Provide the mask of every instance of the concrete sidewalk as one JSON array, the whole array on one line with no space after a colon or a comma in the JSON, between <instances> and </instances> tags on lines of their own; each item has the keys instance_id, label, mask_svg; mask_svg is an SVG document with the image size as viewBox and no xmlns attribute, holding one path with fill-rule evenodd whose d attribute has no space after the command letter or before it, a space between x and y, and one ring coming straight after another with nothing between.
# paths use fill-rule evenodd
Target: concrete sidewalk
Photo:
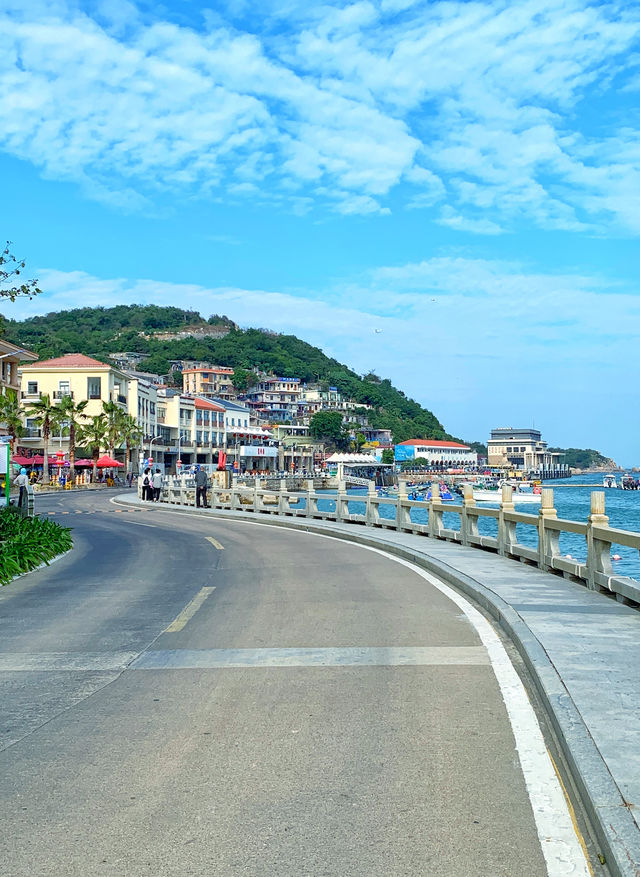
<instances>
[{"instance_id":1,"label":"concrete sidewalk","mask_svg":"<svg viewBox=\"0 0 640 877\"><path fill-rule=\"evenodd\" d=\"M527 665L551 721L579 793L596 832L612 874L640 877L640 622L640 612L581 585L488 552L422 536L350 524L241 511L204 510L158 502L153 509L280 526L328 535L383 549L420 565L481 604L511 638ZM119 494L112 501L126 505L144 505L135 494Z\"/></svg>"}]
</instances>

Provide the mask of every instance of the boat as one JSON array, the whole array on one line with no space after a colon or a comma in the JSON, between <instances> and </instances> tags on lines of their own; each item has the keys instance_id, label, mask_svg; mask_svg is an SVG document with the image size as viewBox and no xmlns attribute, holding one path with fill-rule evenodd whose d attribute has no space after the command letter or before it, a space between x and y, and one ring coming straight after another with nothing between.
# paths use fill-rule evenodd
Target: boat
<instances>
[{"instance_id":1,"label":"boat","mask_svg":"<svg viewBox=\"0 0 640 877\"><path fill-rule=\"evenodd\" d=\"M624 490L635 490L639 489L640 483L632 476L634 475L626 474L622 476L619 487Z\"/></svg>"},{"instance_id":2,"label":"boat","mask_svg":"<svg viewBox=\"0 0 640 877\"><path fill-rule=\"evenodd\" d=\"M603 488L618 488L617 480L615 475L605 475L603 478Z\"/></svg>"},{"instance_id":3,"label":"boat","mask_svg":"<svg viewBox=\"0 0 640 877\"><path fill-rule=\"evenodd\" d=\"M538 484L533 485L529 482L514 482L502 481L494 486L492 485L480 485L473 488L473 499L479 502L501 503L502 499L502 484L510 484L513 488L513 502L519 504L541 504L541 488Z\"/></svg>"}]
</instances>

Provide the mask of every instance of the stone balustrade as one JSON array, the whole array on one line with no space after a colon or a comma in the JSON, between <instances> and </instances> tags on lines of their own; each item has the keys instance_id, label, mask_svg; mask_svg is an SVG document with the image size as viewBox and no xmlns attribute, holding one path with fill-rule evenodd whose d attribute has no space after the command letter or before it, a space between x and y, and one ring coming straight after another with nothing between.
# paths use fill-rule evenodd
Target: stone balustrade
<instances>
[{"instance_id":1,"label":"stone balustrade","mask_svg":"<svg viewBox=\"0 0 640 877\"><path fill-rule=\"evenodd\" d=\"M540 507L536 515L515 511L512 487L504 484L499 509L476 505L470 484L465 486L461 504L441 502L438 483L432 485L431 501L409 500L405 485L401 482L397 496L379 496L371 483L366 495L348 495L344 483L339 484L337 494L316 493L313 480L307 481L303 490L291 492L287 479L282 479L278 491L272 481L268 488L257 477L250 485L237 485L231 488L212 487L208 493L209 506L215 509L252 512L310 519L319 519L349 524L402 531L491 551L583 583L590 589L613 595L621 602L640 606L640 582L631 578L615 575L611 561L612 545L621 545L640 551L640 534L610 527L605 512L605 495L603 491L592 491L590 513L586 522L559 519L554 505L553 488L543 488ZM168 478L162 492L160 501L189 506L195 505L195 484L191 478ZM560 537L564 532L585 538L586 562L560 554ZM518 542L518 525L532 528L537 535L537 548ZM479 522L482 518L495 520L495 536L480 532ZM412 509L419 509L427 515L426 523L412 520ZM444 514L457 520L457 526L445 526Z\"/></svg>"}]
</instances>

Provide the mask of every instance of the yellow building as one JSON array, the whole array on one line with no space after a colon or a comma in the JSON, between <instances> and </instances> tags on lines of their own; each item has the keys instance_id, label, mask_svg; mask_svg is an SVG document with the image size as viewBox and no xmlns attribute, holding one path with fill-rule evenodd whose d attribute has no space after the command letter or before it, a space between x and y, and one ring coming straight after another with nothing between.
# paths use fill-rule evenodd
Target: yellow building
<instances>
[{"instance_id":1,"label":"yellow building","mask_svg":"<svg viewBox=\"0 0 640 877\"><path fill-rule=\"evenodd\" d=\"M183 383L183 392L195 396L203 396L207 398L220 398L228 401L237 397L232 381L234 370L233 368L217 366L184 369L182 373Z\"/></svg>"},{"instance_id":2,"label":"yellow building","mask_svg":"<svg viewBox=\"0 0 640 877\"><path fill-rule=\"evenodd\" d=\"M84 412L87 418L102 413L102 402L115 401L128 414L128 380L127 375L115 367L79 353L71 353L53 359L38 361L21 367L21 397L23 406L39 399L40 395L47 394L54 403L70 395L76 404L84 400L88 402ZM40 432L27 416L25 423L28 432L19 440L24 449L42 449L42 441ZM67 450L65 438L60 439L60 448Z\"/></svg>"}]
</instances>

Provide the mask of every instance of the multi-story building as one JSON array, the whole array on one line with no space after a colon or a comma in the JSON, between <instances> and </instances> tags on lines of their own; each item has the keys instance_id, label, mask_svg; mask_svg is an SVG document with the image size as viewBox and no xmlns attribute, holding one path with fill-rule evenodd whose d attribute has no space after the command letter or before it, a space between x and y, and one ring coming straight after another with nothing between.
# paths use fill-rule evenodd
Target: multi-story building
<instances>
[{"instance_id":1,"label":"multi-story building","mask_svg":"<svg viewBox=\"0 0 640 877\"><path fill-rule=\"evenodd\" d=\"M542 439L540 431L532 428L519 428L508 427L492 429L490 439L487 444L488 448L488 462L489 466L510 468L530 472L561 470L565 468L562 462L563 454L556 452L550 452L547 448L547 442Z\"/></svg>"},{"instance_id":2,"label":"multi-story building","mask_svg":"<svg viewBox=\"0 0 640 877\"><path fill-rule=\"evenodd\" d=\"M133 373L128 373L129 381L129 389L128 398L129 412L136 420L143 434L144 440L149 440L157 434L157 413L158 389L156 385L133 375Z\"/></svg>"},{"instance_id":3,"label":"multi-story building","mask_svg":"<svg viewBox=\"0 0 640 877\"><path fill-rule=\"evenodd\" d=\"M228 462L236 472L262 472L273 471L278 468L278 455L277 442L273 438L269 430L251 424L251 409L241 403L220 399L213 400L224 409L225 431L225 449Z\"/></svg>"},{"instance_id":4,"label":"multi-story building","mask_svg":"<svg viewBox=\"0 0 640 877\"><path fill-rule=\"evenodd\" d=\"M299 416L302 398L301 384L299 378L279 377L264 377L253 386L249 390L245 395L248 403L262 418L270 422L289 422L294 420Z\"/></svg>"},{"instance_id":5,"label":"multi-story building","mask_svg":"<svg viewBox=\"0 0 640 877\"><path fill-rule=\"evenodd\" d=\"M79 353L70 353L62 356L21 366L21 400L24 405L37 400L46 393L54 403L70 396L76 403L84 400L88 402L84 412L86 418L102 413L102 403L112 401L120 405L124 413L129 413L128 378L126 374L115 367ZM26 434L19 440L24 449L42 449L42 437L32 418L25 417ZM61 449L68 452L68 440L60 434L58 441Z\"/></svg>"},{"instance_id":6,"label":"multi-story building","mask_svg":"<svg viewBox=\"0 0 640 877\"><path fill-rule=\"evenodd\" d=\"M410 461L419 458L426 460L428 465L437 468L460 468L477 466L477 453L468 446L456 442L427 439L411 439L395 445L395 458L396 462Z\"/></svg>"},{"instance_id":7,"label":"multi-story building","mask_svg":"<svg viewBox=\"0 0 640 877\"><path fill-rule=\"evenodd\" d=\"M37 361L37 354L0 339L0 395L15 393L16 397L20 398L20 380L18 370L22 363ZM7 435L6 426L0 421L0 435Z\"/></svg>"},{"instance_id":8,"label":"multi-story building","mask_svg":"<svg viewBox=\"0 0 640 877\"><path fill-rule=\"evenodd\" d=\"M225 448L225 409L220 405L202 397L196 397L194 401L195 407L195 428L196 462L210 464L214 462L214 455Z\"/></svg>"},{"instance_id":9,"label":"multi-story building","mask_svg":"<svg viewBox=\"0 0 640 877\"><path fill-rule=\"evenodd\" d=\"M209 366L205 365L182 370L183 392L195 396L202 396L206 398L217 398L232 400L236 398L236 393L233 383L234 368L215 366Z\"/></svg>"}]
</instances>

